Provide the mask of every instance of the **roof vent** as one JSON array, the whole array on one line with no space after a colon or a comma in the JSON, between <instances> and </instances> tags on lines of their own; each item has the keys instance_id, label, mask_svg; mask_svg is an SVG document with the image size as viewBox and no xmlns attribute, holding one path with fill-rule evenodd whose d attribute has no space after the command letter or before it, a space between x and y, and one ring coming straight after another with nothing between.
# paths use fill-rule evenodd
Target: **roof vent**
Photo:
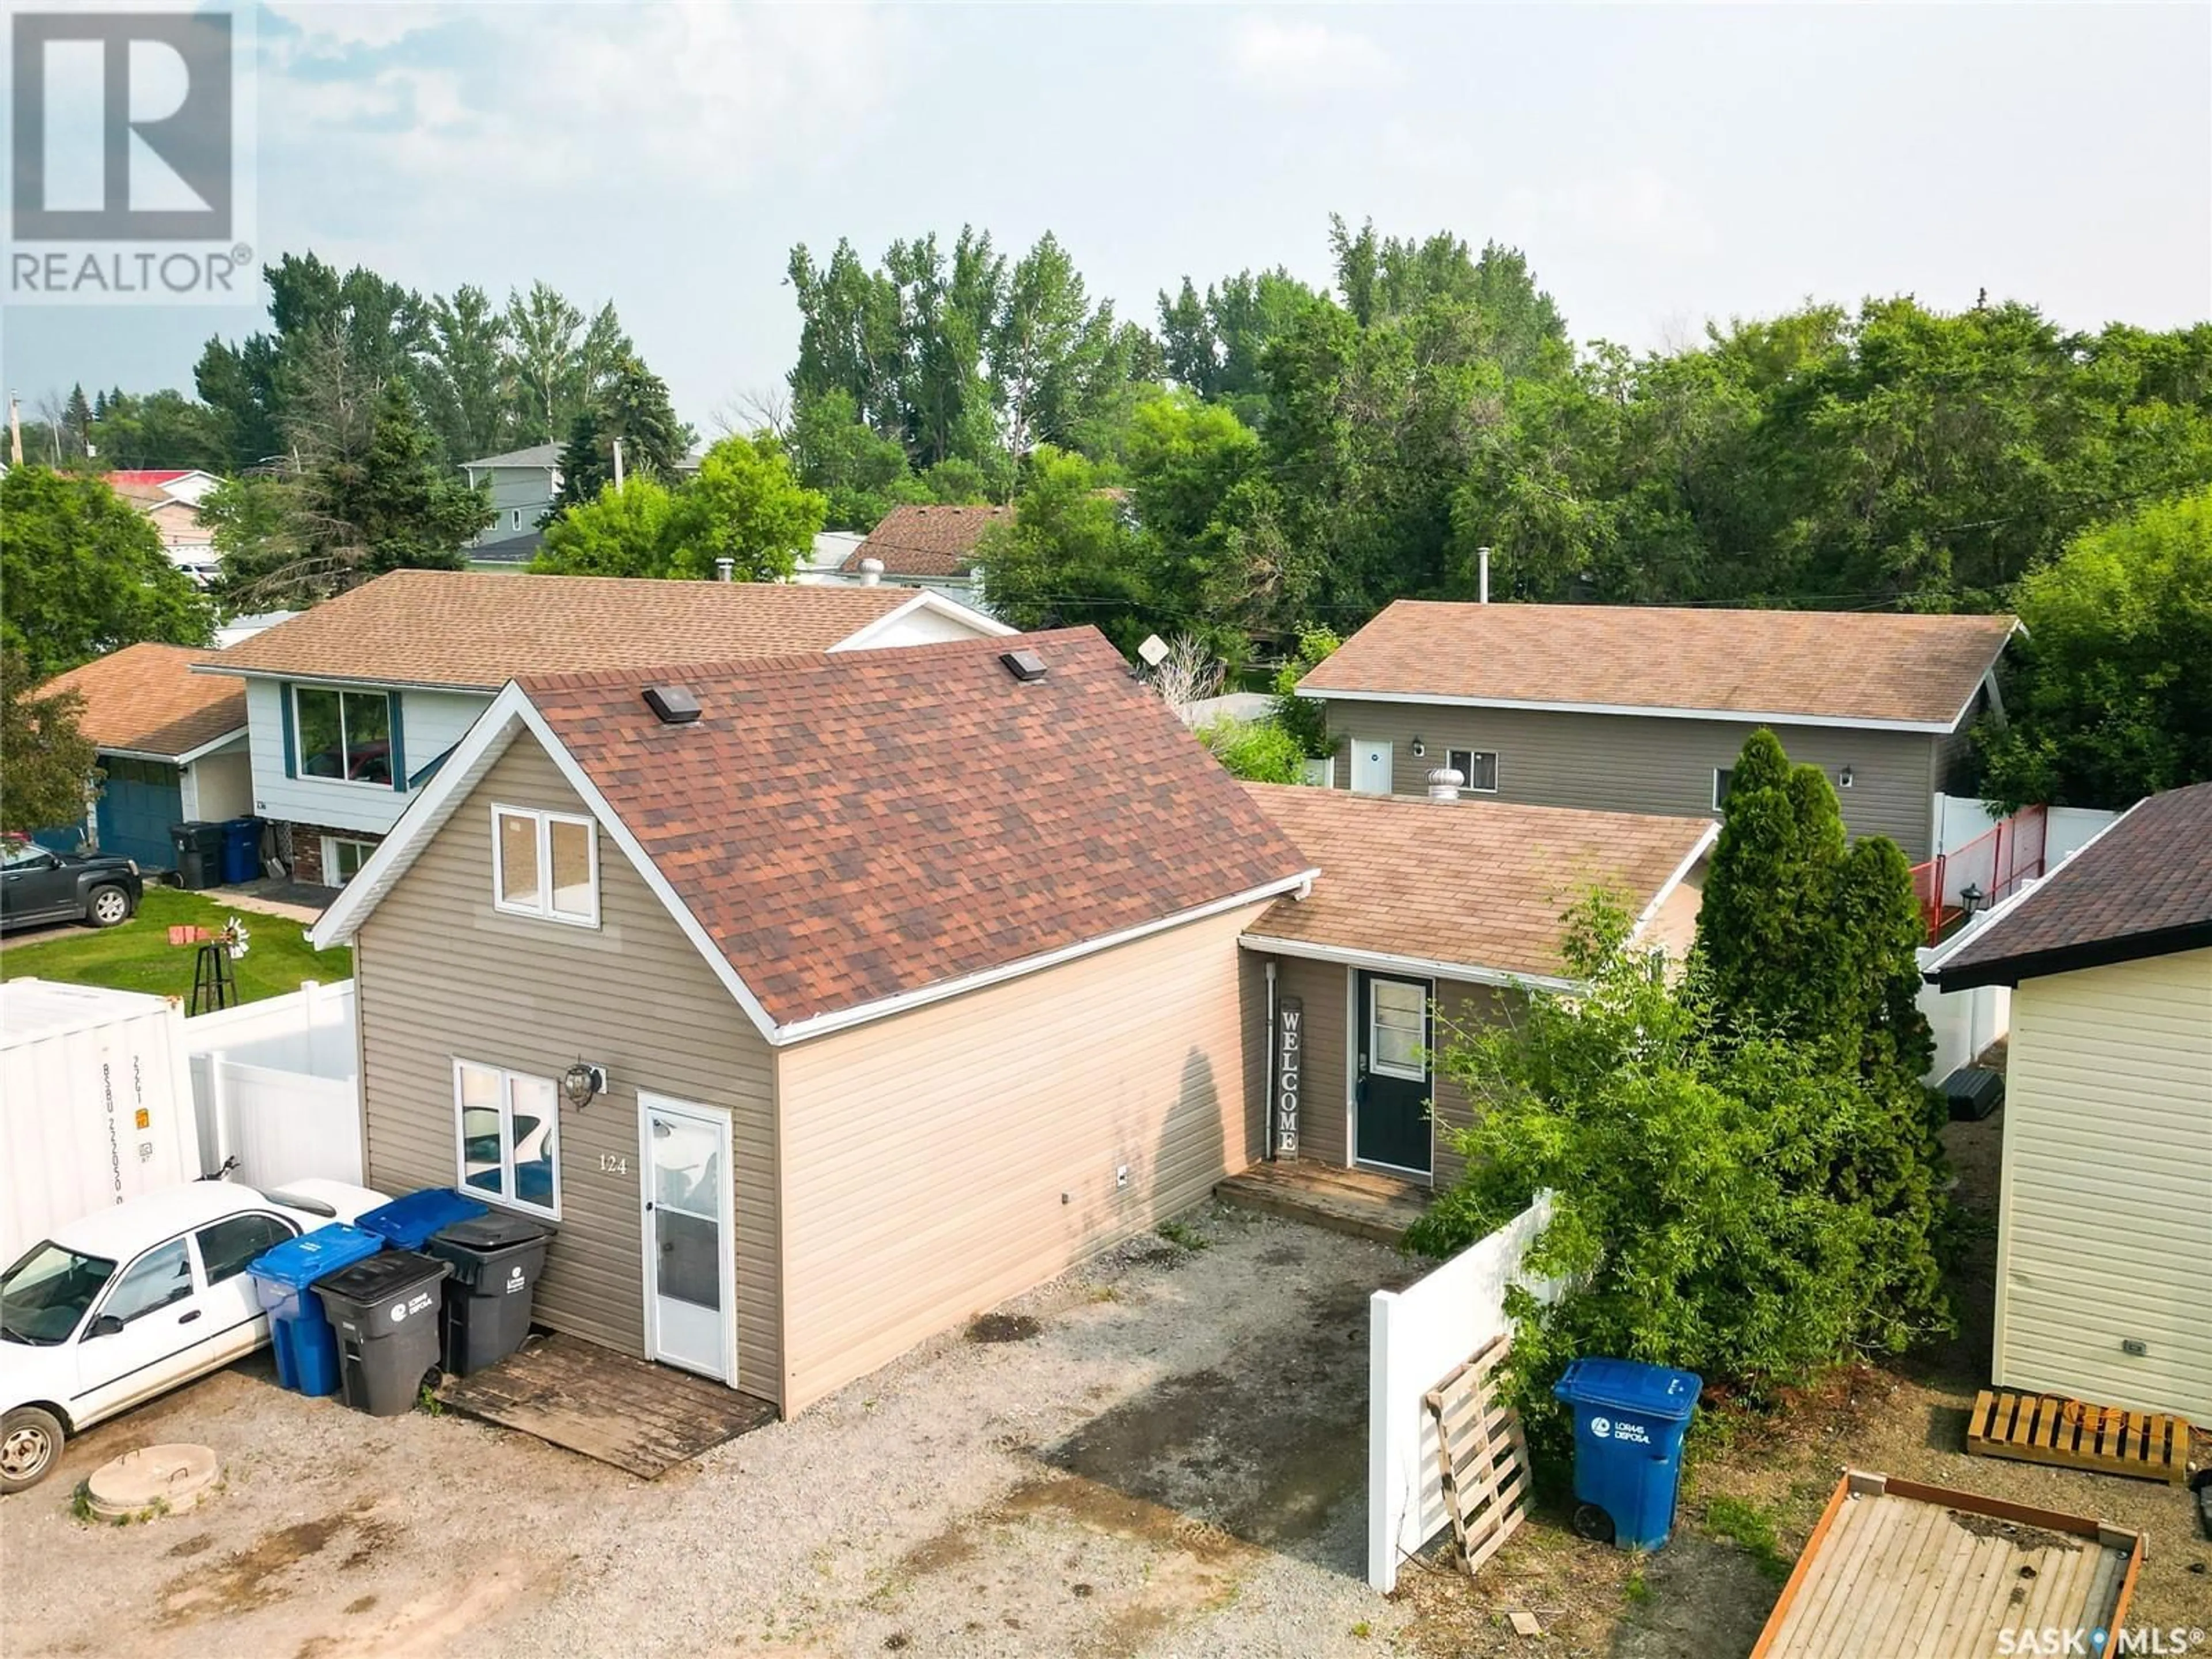
<instances>
[{"instance_id":1,"label":"roof vent","mask_svg":"<svg viewBox=\"0 0 2212 1659\"><path fill-rule=\"evenodd\" d=\"M1001 653L1000 659L1009 673L1019 682L1034 683L1045 678L1048 672L1047 663L1034 651L1021 649Z\"/></svg>"},{"instance_id":2,"label":"roof vent","mask_svg":"<svg viewBox=\"0 0 2212 1659\"><path fill-rule=\"evenodd\" d=\"M648 686L643 691L644 702L663 724L679 725L697 721L702 711L696 698L688 689L678 686Z\"/></svg>"},{"instance_id":3,"label":"roof vent","mask_svg":"<svg viewBox=\"0 0 2212 1659\"><path fill-rule=\"evenodd\" d=\"M1455 802L1461 799L1461 791L1466 781L1462 774L1455 768L1448 766L1430 770L1426 775L1429 799L1435 801Z\"/></svg>"},{"instance_id":4,"label":"roof vent","mask_svg":"<svg viewBox=\"0 0 2212 1659\"><path fill-rule=\"evenodd\" d=\"M860 559L858 568L862 586L872 586L879 584L885 571L884 562L872 556Z\"/></svg>"}]
</instances>

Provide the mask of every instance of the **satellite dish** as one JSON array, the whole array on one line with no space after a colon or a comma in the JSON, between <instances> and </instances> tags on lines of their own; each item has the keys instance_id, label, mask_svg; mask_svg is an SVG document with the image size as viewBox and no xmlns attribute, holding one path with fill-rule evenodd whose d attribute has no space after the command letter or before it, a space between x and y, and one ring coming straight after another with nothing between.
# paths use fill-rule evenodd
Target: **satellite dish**
<instances>
[{"instance_id":1,"label":"satellite dish","mask_svg":"<svg viewBox=\"0 0 2212 1659\"><path fill-rule=\"evenodd\" d=\"M1170 648L1156 633L1147 636L1138 647L1138 654L1147 666L1157 668L1170 654Z\"/></svg>"}]
</instances>

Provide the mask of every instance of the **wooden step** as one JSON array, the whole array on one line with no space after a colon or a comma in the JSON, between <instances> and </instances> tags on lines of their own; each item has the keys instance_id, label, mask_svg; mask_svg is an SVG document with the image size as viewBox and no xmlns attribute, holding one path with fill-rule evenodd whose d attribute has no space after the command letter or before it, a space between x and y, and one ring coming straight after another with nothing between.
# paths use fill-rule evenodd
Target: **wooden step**
<instances>
[{"instance_id":1,"label":"wooden step","mask_svg":"<svg viewBox=\"0 0 2212 1659\"><path fill-rule=\"evenodd\" d=\"M2138 1413L2056 1396L1984 1389L1978 1394L1968 1425L1966 1449L1972 1455L2003 1457L2179 1485L2186 1480L2191 1428L2187 1419L2169 1414Z\"/></svg>"}]
</instances>

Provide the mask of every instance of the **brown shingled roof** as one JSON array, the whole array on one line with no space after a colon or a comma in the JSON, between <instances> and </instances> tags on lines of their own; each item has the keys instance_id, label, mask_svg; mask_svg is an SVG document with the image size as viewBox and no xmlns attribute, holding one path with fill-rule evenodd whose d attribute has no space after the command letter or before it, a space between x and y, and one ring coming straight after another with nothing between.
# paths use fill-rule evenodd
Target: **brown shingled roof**
<instances>
[{"instance_id":1,"label":"brown shingled roof","mask_svg":"<svg viewBox=\"0 0 2212 1659\"><path fill-rule=\"evenodd\" d=\"M2212 783L2203 783L2147 798L2124 814L2015 903L1993 918L1937 965L1934 975L1945 991L1989 984L2015 984L2026 978L2212 946Z\"/></svg>"},{"instance_id":2,"label":"brown shingled roof","mask_svg":"<svg viewBox=\"0 0 2212 1659\"><path fill-rule=\"evenodd\" d=\"M1953 730L2015 626L2010 617L1398 601L1388 607L1303 680L1302 691L1462 699L1481 704L1522 704L1872 722Z\"/></svg>"},{"instance_id":3,"label":"brown shingled roof","mask_svg":"<svg viewBox=\"0 0 2212 1659\"><path fill-rule=\"evenodd\" d=\"M174 759L246 727L247 720L246 690L239 681L191 672L192 664L215 660L220 653L166 644L140 642L67 672L47 682L41 691L76 690L84 698L78 729L98 748Z\"/></svg>"},{"instance_id":4,"label":"brown shingled roof","mask_svg":"<svg viewBox=\"0 0 2212 1659\"><path fill-rule=\"evenodd\" d=\"M912 588L751 584L404 569L386 574L223 652L219 666L258 673L497 690L511 679L531 674L649 666L672 661L718 660L826 650L916 598Z\"/></svg>"},{"instance_id":5,"label":"brown shingled roof","mask_svg":"<svg viewBox=\"0 0 2212 1659\"><path fill-rule=\"evenodd\" d=\"M972 567L974 549L986 529L994 523L1011 522L1014 511L1009 507L906 505L893 508L840 567L847 572L858 572L862 560L872 557L882 562L885 574L894 576L949 576L966 574Z\"/></svg>"},{"instance_id":6,"label":"brown shingled roof","mask_svg":"<svg viewBox=\"0 0 2212 1659\"><path fill-rule=\"evenodd\" d=\"M1298 877L1308 866L1287 841L1096 631L1082 629L1028 636L712 667L525 678L522 690L778 1026L834 1013L1073 947ZM696 723L662 725L641 701L645 683L685 685L703 706ZM1000 663L1001 652L1034 650L1048 665L1043 679L1023 684Z\"/></svg>"},{"instance_id":7,"label":"brown shingled roof","mask_svg":"<svg viewBox=\"0 0 2212 1659\"><path fill-rule=\"evenodd\" d=\"M1658 896L1716 827L1710 820L1520 805L1492 802L1382 797L1301 786L1247 784L1250 795L1322 872L1308 897L1280 899L1247 931L1247 939L1284 940L1340 950L1381 953L1521 976L1559 976L1563 915L1592 884L1604 884L1639 913Z\"/></svg>"}]
</instances>

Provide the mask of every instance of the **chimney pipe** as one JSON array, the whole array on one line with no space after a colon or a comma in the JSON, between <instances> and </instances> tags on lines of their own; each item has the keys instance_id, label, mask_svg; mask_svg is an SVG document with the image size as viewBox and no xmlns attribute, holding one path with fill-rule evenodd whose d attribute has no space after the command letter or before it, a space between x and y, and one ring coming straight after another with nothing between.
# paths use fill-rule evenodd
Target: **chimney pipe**
<instances>
[{"instance_id":1,"label":"chimney pipe","mask_svg":"<svg viewBox=\"0 0 2212 1659\"><path fill-rule=\"evenodd\" d=\"M878 585L884 572L884 565L881 560L872 556L861 559L859 568L861 586L871 586Z\"/></svg>"},{"instance_id":2,"label":"chimney pipe","mask_svg":"<svg viewBox=\"0 0 2212 1659\"><path fill-rule=\"evenodd\" d=\"M724 583L732 583L734 579L734 558L730 556L721 556L715 560L716 580Z\"/></svg>"},{"instance_id":3,"label":"chimney pipe","mask_svg":"<svg viewBox=\"0 0 2212 1659\"><path fill-rule=\"evenodd\" d=\"M612 441L612 471L614 486L618 492L623 489L624 479L624 470L622 438L617 436Z\"/></svg>"},{"instance_id":4,"label":"chimney pipe","mask_svg":"<svg viewBox=\"0 0 2212 1659\"><path fill-rule=\"evenodd\" d=\"M1479 602L1486 605L1490 601L1490 567L1491 550L1487 545L1478 549L1479 568Z\"/></svg>"},{"instance_id":5,"label":"chimney pipe","mask_svg":"<svg viewBox=\"0 0 2212 1659\"><path fill-rule=\"evenodd\" d=\"M1427 775L1428 795L1432 801L1457 802L1466 779L1457 769L1448 766L1430 770Z\"/></svg>"}]
</instances>

